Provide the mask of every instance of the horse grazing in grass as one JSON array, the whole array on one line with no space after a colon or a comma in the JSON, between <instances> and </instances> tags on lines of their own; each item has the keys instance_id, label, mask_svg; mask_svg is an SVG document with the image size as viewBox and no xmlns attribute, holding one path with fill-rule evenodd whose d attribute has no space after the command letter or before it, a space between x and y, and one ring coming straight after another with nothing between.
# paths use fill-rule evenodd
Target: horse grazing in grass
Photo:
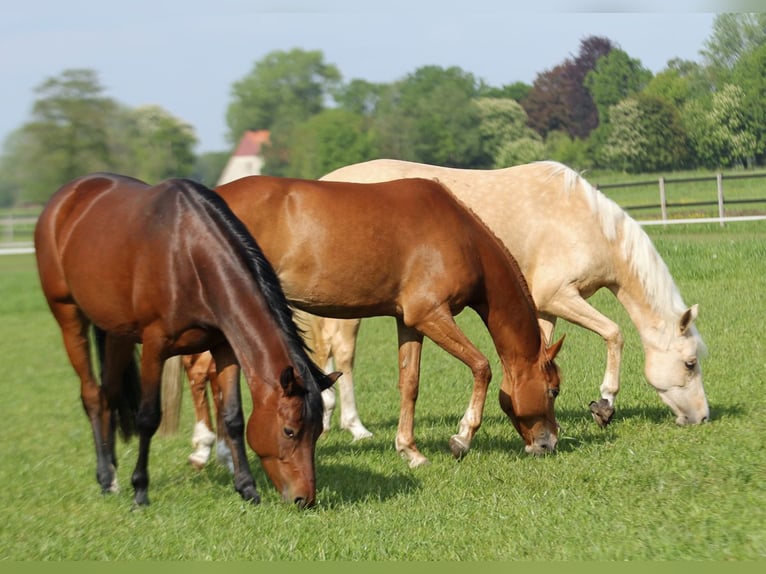
<instances>
[{"instance_id":1,"label":"horse grazing in grass","mask_svg":"<svg viewBox=\"0 0 766 574\"><path fill-rule=\"evenodd\" d=\"M694 324L698 311L697 304L687 308L661 256L639 224L570 168L556 162L539 162L496 170L453 169L395 160L376 160L344 167L324 176L322 180L368 183L407 177L436 178L481 218L514 255L527 280L540 314L540 326L549 341L558 317L600 334L607 346L607 358L600 399L589 404L595 420L604 427L611 420L620 382L620 369L623 337L619 326L585 301L603 286L612 291L624 307L640 334L645 354L645 377L676 416L678 425L702 423L710 417L699 360L707 350ZM354 399L351 372L359 320L337 320L312 317L310 330L323 333L324 342L316 346L315 360L322 366L331 356L344 375L340 378L341 426L350 430L356 439L370 435L359 419ZM325 424L327 428L335 401L334 390L322 394L325 399Z\"/></svg>"},{"instance_id":2,"label":"horse grazing in grass","mask_svg":"<svg viewBox=\"0 0 766 574\"><path fill-rule=\"evenodd\" d=\"M303 507L315 502L314 449L322 428L321 390L328 388L336 376L326 377L309 359L276 276L251 236L217 194L194 182L173 178L153 187L133 178L107 173L84 176L60 187L45 208L35 229L36 256L43 293L61 329L67 354L81 382L82 403L92 427L97 459L97 479L104 492L116 489L115 429L119 425L126 439L137 432L139 439L138 459L132 477L135 504L148 505L148 460L151 439L161 421L160 384L163 361L170 356L211 350L217 365L223 418L233 451L234 485L243 498L256 504L260 499L248 464L243 437L244 423L239 387L240 364L252 395L253 411L247 425L247 438L282 497ZM100 386L91 367L88 331L93 324L102 368ZM140 379L134 349L141 342Z\"/></svg>"},{"instance_id":3,"label":"horse grazing in grass","mask_svg":"<svg viewBox=\"0 0 766 574\"><path fill-rule=\"evenodd\" d=\"M449 445L455 458L465 455L481 422L491 373L489 361L456 325L453 317L466 307L474 308L487 327L503 365L500 404L525 442L525 451L538 455L554 450L559 436L553 405L561 384L554 360L562 341L547 347L537 321L537 309L513 257L481 221L438 183L420 178L375 184L335 183L252 175L218 187L217 191L254 236L278 274L288 301L298 309L331 317L351 318L386 315L396 317L399 348L400 415L395 447L413 468L428 461L417 447L414 436L414 412L418 391L422 340L426 336L470 368L474 381L470 402Z\"/></svg>"}]
</instances>

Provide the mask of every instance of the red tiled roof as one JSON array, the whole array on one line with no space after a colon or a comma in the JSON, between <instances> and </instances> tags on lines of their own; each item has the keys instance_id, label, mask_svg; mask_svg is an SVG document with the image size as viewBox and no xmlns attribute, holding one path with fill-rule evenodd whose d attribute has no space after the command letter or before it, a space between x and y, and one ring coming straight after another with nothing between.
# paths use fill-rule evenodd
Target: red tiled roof
<instances>
[{"instance_id":1,"label":"red tiled roof","mask_svg":"<svg viewBox=\"0 0 766 574\"><path fill-rule=\"evenodd\" d=\"M259 130L255 131L246 131L243 135L236 149L233 154L235 156L252 156L261 154L261 145L269 141L270 132L267 130Z\"/></svg>"}]
</instances>

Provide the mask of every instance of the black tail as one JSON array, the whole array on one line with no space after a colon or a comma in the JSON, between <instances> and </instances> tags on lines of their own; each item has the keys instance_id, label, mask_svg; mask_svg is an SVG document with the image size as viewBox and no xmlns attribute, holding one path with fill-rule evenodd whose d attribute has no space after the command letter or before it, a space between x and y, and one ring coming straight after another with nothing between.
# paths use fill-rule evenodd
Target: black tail
<instances>
[{"instance_id":1,"label":"black tail","mask_svg":"<svg viewBox=\"0 0 766 574\"><path fill-rule=\"evenodd\" d=\"M127 440L136 433L136 419L141 397L140 373L135 354L123 372L122 380L117 383L121 386L113 392L105 392L108 398L109 406L113 414L113 422L119 429L123 438ZM105 348L106 332L94 326L94 335L98 359L101 370L100 375L101 383L103 386L103 367L105 359Z\"/></svg>"}]
</instances>

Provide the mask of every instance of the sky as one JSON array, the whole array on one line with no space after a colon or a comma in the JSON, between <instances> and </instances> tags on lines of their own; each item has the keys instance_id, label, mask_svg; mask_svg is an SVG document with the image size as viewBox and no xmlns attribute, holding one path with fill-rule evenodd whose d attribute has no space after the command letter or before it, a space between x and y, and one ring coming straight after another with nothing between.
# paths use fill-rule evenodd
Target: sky
<instances>
[{"instance_id":1,"label":"sky","mask_svg":"<svg viewBox=\"0 0 766 574\"><path fill-rule=\"evenodd\" d=\"M345 82L355 79L387 83L402 79L422 66L458 67L497 87L520 81L532 84L537 74L552 68L578 53L580 41L590 36L605 36L654 73L660 72L673 57L700 62L700 51L711 34L716 13L732 8L732 1L648 0L536 0L521 2L506 0L394 0L371 2L360 0L137 0L119 3L100 0L21 0L4 5L0 26L0 142L30 119L36 86L70 68L95 69L106 95L129 107L156 104L193 127L199 140L196 153L230 150L225 117L233 84L251 73L256 63L272 51L297 48L322 51L325 63L337 66Z\"/></svg>"}]
</instances>

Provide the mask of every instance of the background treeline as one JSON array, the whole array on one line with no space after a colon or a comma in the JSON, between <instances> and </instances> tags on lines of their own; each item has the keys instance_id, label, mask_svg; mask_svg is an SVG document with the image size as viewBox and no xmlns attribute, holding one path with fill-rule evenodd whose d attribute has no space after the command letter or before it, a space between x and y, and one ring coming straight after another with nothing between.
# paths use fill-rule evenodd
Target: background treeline
<instances>
[{"instance_id":1,"label":"background treeline","mask_svg":"<svg viewBox=\"0 0 766 574\"><path fill-rule=\"evenodd\" d=\"M321 51L274 51L255 63L251 72L233 84L226 119L228 140L233 147L246 129L269 129L272 141L265 151L264 174L316 178L340 166L377 157L386 157L467 168L495 168L542 159L557 159L579 170L590 169L647 172L700 168L752 167L766 164L766 14L739 14L719 14L697 62L673 59L656 76L608 38L592 36L581 40L577 54L538 74L531 86L522 82L495 87L457 67L424 66L392 83L372 83L359 78L345 82L336 66L326 62ZM197 141L193 127L158 106L128 108L105 94L95 70L71 69L44 81L37 89L30 119L5 140L0 165L0 206L41 203L62 183L81 174L98 170L118 171L152 182L173 176L190 176L213 186L231 150L197 155L194 151Z\"/></svg>"}]
</instances>

